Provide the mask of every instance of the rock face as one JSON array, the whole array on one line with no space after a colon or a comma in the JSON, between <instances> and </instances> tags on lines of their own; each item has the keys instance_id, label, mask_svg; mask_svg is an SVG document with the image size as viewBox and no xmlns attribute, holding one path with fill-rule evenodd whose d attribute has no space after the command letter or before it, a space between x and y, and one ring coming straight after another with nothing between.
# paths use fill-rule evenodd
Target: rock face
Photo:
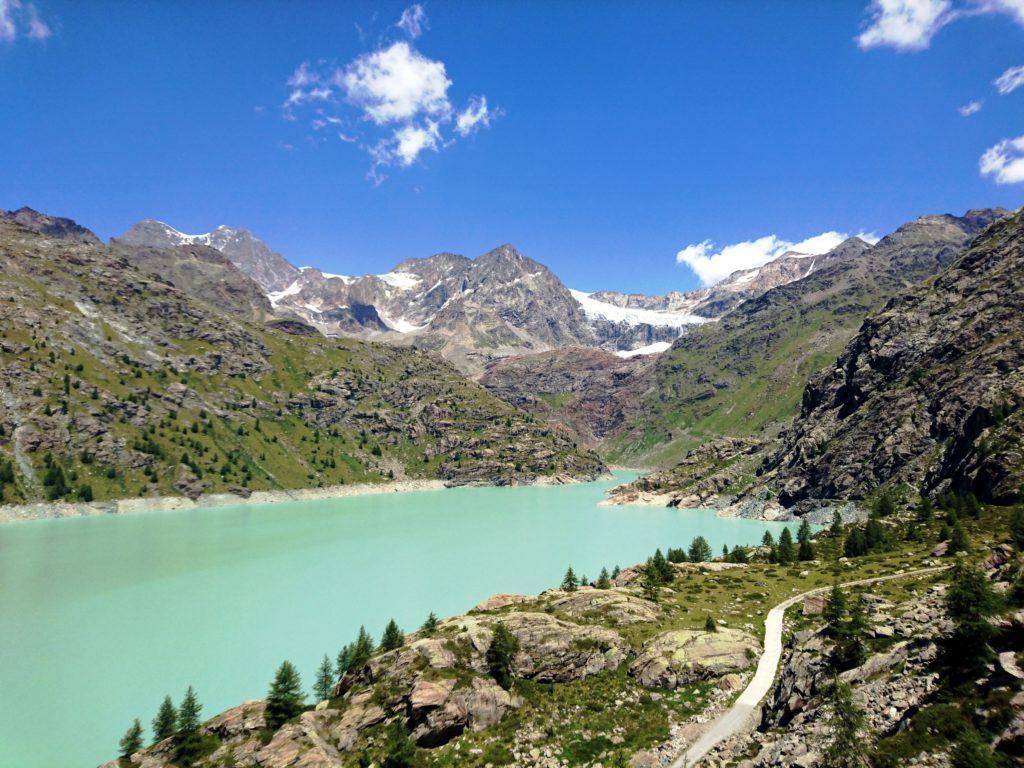
<instances>
[{"instance_id":1,"label":"rock face","mask_svg":"<svg viewBox=\"0 0 1024 768\"><path fill-rule=\"evenodd\" d=\"M715 435L738 437L774 432L799 411L801 394L810 376L835 359L858 330L863 318L900 292L946 268L984 227L1007 212L1000 210L970 211L964 216L927 216L905 225L867 250L853 242L834 258L826 258L806 277L778 286L745 301L716 322L696 327L659 357L650 373L636 383L638 416L610 437L610 457L617 462L651 461L666 464Z\"/></svg>"},{"instance_id":2,"label":"rock face","mask_svg":"<svg viewBox=\"0 0 1024 768\"><path fill-rule=\"evenodd\" d=\"M676 630L663 633L647 642L637 659L630 666L630 673L641 684L648 687L674 688L690 682L742 671L751 666L760 649L760 643L753 636L734 628L720 627L717 632L705 632L693 630Z\"/></svg>"},{"instance_id":3,"label":"rock face","mask_svg":"<svg viewBox=\"0 0 1024 768\"><path fill-rule=\"evenodd\" d=\"M449 364L415 350L313 335L293 320L265 322L268 307L253 284L218 252L200 243L163 249L82 242L73 223L61 223L59 238L39 233L3 216L0 225L0 458L13 461L15 480L0 488L0 503L111 498L314 487L399 478L438 478L450 483L519 483L545 478L595 478L606 470L594 453L578 449L570 433L540 423L467 380Z\"/></svg>"},{"instance_id":4,"label":"rock face","mask_svg":"<svg viewBox=\"0 0 1024 768\"><path fill-rule=\"evenodd\" d=\"M68 218L50 216L26 207L14 211L4 212L0 210L0 218L5 219L29 230L51 238L89 245L100 245L101 241L89 230Z\"/></svg>"},{"instance_id":5,"label":"rock face","mask_svg":"<svg viewBox=\"0 0 1024 768\"><path fill-rule=\"evenodd\" d=\"M654 364L654 355L645 355L623 358L605 350L587 347L568 347L541 353L502 358L489 363L479 381L497 396L547 421L568 428L585 444L596 445L633 418L636 406L635 382Z\"/></svg>"},{"instance_id":6,"label":"rock face","mask_svg":"<svg viewBox=\"0 0 1024 768\"><path fill-rule=\"evenodd\" d=\"M927 492L949 488L976 493L980 498L1006 503L1017 498L1024 483L1024 409L1024 216L1019 212L984 229L967 252L938 277L891 300L883 310L869 317L835 363L812 378L804 393L800 415L784 438L784 447L767 463L784 505L810 498L860 498L882 482L908 483Z\"/></svg>"},{"instance_id":7,"label":"rock face","mask_svg":"<svg viewBox=\"0 0 1024 768\"><path fill-rule=\"evenodd\" d=\"M160 248L196 245L203 245L216 249L228 257L234 265L251 278L266 292L284 289L295 279L299 271L280 254L273 251L264 243L247 230L221 226L211 232L198 235L186 235L163 223L152 219L146 219L134 225L118 239L122 244Z\"/></svg>"}]
</instances>

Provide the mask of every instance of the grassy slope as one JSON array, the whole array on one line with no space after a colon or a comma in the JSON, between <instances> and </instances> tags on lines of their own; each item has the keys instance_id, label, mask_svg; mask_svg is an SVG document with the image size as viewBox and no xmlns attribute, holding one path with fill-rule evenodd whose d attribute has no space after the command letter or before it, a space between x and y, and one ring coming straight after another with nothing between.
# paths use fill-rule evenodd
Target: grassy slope
<instances>
[{"instance_id":1,"label":"grassy slope","mask_svg":"<svg viewBox=\"0 0 1024 768\"><path fill-rule=\"evenodd\" d=\"M595 457L577 453L571 441L487 393L441 361L411 351L348 340L296 336L230 319L121 261L103 249L44 238L7 223L0 223L0 413L0 460L15 459L15 483L0 484L1 501L18 502L46 498L44 456L51 453L72 489L63 498L81 499L80 486L89 485L95 499L178 493L181 479L204 482L210 492L242 485L252 489L297 488L386 479L390 475L459 479L480 465L494 471L495 479L599 468ZM189 388L181 405L167 391L175 383Z\"/></svg>"}]
</instances>

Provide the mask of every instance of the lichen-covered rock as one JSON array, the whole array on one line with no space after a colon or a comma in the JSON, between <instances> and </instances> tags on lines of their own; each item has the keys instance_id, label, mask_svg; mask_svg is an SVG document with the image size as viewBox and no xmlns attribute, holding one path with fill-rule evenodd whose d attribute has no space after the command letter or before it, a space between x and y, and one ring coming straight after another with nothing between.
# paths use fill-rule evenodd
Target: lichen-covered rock
<instances>
[{"instance_id":1,"label":"lichen-covered rock","mask_svg":"<svg viewBox=\"0 0 1024 768\"><path fill-rule=\"evenodd\" d=\"M639 656L630 667L630 674L641 684L647 687L673 688L695 680L705 679L743 670L751 666L760 648L760 643L752 636L741 630L723 627L716 632L706 632L691 630L673 630L658 635L647 642Z\"/></svg>"},{"instance_id":2,"label":"lichen-covered rock","mask_svg":"<svg viewBox=\"0 0 1024 768\"><path fill-rule=\"evenodd\" d=\"M552 591L553 599L548 603L551 607L575 620L608 620L614 623L623 625L656 621L661 613L659 606L655 603L619 589L601 589L585 586L573 592Z\"/></svg>"}]
</instances>

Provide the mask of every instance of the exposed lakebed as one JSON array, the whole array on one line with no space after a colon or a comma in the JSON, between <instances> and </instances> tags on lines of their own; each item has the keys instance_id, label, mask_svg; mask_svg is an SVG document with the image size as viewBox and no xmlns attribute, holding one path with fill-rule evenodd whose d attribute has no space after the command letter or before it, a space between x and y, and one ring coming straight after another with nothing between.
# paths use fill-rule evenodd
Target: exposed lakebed
<instances>
[{"instance_id":1,"label":"exposed lakebed","mask_svg":"<svg viewBox=\"0 0 1024 768\"><path fill-rule=\"evenodd\" d=\"M703 535L718 553L724 545L758 543L767 529L777 536L784 524L718 517L712 512L649 507L595 506L609 487L634 475L618 472L615 480L567 486L459 489L382 494L322 500L37 521L0 525L0 764L31 768L93 766L116 754L117 740L135 716L147 726L164 694L179 700L187 685L196 685L207 717L246 698L261 698L278 663L287 657L299 666L307 686L323 653L333 656L364 624L376 637L391 616L405 629L415 629L431 609L441 616L464 612L494 592L535 593L558 583L567 565L594 578L602 566L629 565L646 558L657 547L686 546L694 536Z\"/></svg>"}]
</instances>

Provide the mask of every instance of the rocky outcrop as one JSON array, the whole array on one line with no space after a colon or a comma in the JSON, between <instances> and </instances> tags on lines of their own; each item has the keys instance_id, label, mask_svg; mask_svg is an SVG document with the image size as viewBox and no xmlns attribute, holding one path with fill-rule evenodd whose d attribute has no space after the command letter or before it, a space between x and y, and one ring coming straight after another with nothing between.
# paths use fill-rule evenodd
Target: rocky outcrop
<instances>
[{"instance_id":1,"label":"rocky outcrop","mask_svg":"<svg viewBox=\"0 0 1024 768\"><path fill-rule=\"evenodd\" d=\"M716 632L689 630L674 630L657 635L646 643L637 659L631 664L629 672L640 684L649 687L674 688L687 683L742 671L752 666L760 650L760 644L756 638L741 630L728 627L719 627Z\"/></svg>"},{"instance_id":2,"label":"rocky outcrop","mask_svg":"<svg viewBox=\"0 0 1024 768\"><path fill-rule=\"evenodd\" d=\"M572 592L553 590L544 594L549 597L548 606L558 612L574 620L585 620L599 617L617 625L626 625L656 621L660 617L661 610L657 604L621 589L598 589L588 586L584 586Z\"/></svg>"},{"instance_id":3,"label":"rocky outcrop","mask_svg":"<svg viewBox=\"0 0 1024 768\"><path fill-rule=\"evenodd\" d=\"M707 506L710 502L719 500L720 495L741 490L744 478L751 478L766 444L760 439L720 437L709 441L688 452L682 461L669 469L657 471L609 490L609 504L635 504L654 503L665 506L690 507Z\"/></svg>"},{"instance_id":4,"label":"rocky outcrop","mask_svg":"<svg viewBox=\"0 0 1024 768\"><path fill-rule=\"evenodd\" d=\"M787 505L809 498L863 498L878 485L907 483L926 493L951 489L1005 504L1019 497L1024 481L1024 289L1024 214L1004 217L981 233L967 252L938 277L891 300L883 310L869 317L835 362L812 378L805 390L800 414L784 437L782 447L766 463L767 480L777 488L780 501Z\"/></svg>"}]
</instances>

